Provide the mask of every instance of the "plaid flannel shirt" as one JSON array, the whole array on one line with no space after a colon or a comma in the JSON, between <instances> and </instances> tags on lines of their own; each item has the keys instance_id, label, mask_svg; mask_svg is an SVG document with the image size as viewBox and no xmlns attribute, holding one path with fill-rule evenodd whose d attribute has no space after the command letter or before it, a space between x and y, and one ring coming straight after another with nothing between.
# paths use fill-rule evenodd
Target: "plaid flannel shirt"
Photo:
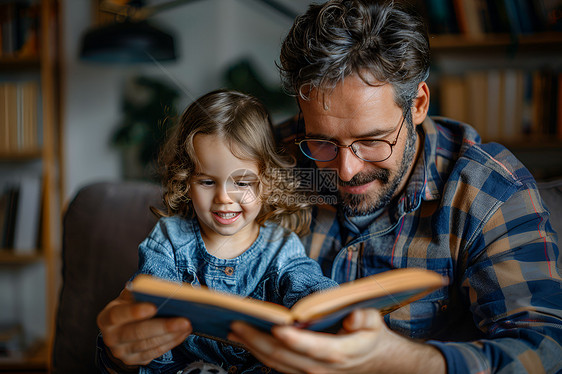
<instances>
[{"instance_id":1,"label":"plaid flannel shirt","mask_svg":"<svg viewBox=\"0 0 562 374\"><path fill-rule=\"evenodd\" d=\"M428 118L420 127L424 148L404 192L362 232L333 206L316 206L314 212L310 235L302 239L310 256L319 262L325 274L340 283L395 268L416 267L433 270L449 278L450 285L385 316L385 321L390 328L405 336L423 340L441 350L447 362L448 373L557 373L562 371L562 283L556 234L549 223L549 214L540 197L535 181L527 169L504 147L496 143L481 144L479 136L471 126L443 118ZM295 123L292 119L274 129L288 151L294 151ZM296 152L300 166L313 166Z\"/></svg>"}]
</instances>

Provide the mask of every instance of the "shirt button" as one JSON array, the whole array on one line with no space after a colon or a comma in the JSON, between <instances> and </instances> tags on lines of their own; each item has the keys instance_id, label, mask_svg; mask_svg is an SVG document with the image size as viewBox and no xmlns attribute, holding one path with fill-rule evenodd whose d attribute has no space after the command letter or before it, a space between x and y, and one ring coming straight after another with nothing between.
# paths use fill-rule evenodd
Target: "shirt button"
<instances>
[{"instance_id":1,"label":"shirt button","mask_svg":"<svg viewBox=\"0 0 562 374\"><path fill-rule=\"evenodd\" d=\"M229 276L233 275L234 271L234 268L232 267L227 267L224 269L224 273Z\"/></svg>"}]
</instances>

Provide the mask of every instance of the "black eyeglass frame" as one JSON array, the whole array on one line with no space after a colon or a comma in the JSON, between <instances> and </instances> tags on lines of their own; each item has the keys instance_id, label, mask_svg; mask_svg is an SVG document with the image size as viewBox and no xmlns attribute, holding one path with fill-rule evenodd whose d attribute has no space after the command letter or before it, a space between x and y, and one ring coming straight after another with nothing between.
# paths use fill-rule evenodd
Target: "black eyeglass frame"
<instances>
[{"instance_id":1,"label":"black eyeglass frame","mask_svg":"<svg viewBox=\"0 0 562 374\"><path fill-rule=\"evenodd\" d=\"M363 161L370 162L381 162L385 161L392 156L393 148L397 143L399 136L407 115L410 112L409 107L404 114L397 134L393 142L383 139L359 139L354 141L348 145L341 145L331 140L303 137L305 138L295 139L295 144L299 146L299 148L304 155L310 159L320 162L328 162L336 159L339 153L339 148L350 148L352 152L355 156ZM389 155L385 158L380 160L368 160L363 158L358 155L353 147L354 144L361 141L374 141L386 143L390 146L390 151ZM301 144L308 141L319 141L323 142L330 143L337 147L333 158L326 160L321 160L314 158L307 154L303 149ZM302 112L299 112L298 122L300 123L301 117Z\"/></svg>"}]
</instances>

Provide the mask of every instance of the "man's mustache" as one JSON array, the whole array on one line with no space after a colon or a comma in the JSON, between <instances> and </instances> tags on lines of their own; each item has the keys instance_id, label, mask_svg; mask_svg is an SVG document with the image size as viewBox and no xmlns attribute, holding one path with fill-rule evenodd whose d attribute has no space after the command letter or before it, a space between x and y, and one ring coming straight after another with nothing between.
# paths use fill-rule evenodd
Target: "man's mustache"
<instances>
[{"instance_id":1,"label":"man's mustache","mask_svg":"<svg viewBox=\"0 0 562 374\"><path fill-rule=\"evenodd\" d=\"M344 181L338 178L338 185L344 187L353 187L363 185L371 182L376 180L380 180L384 184L388 183L390 176L390 171L386 169L377 169L365 174L366 173L359 173L355 175L352 179L348 181Z\"/></svg>"}]
</instances>

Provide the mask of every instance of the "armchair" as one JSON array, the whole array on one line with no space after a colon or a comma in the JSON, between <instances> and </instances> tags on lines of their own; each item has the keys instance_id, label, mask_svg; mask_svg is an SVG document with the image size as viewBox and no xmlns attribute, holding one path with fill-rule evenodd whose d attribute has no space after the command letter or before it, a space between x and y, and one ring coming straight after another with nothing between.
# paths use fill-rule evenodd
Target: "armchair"
<instances>
[{"instance_id":1,"label":"armchair","mask_svg":"<svg viewBox=\"0 0 562 374\"><path fill-rule=\"evenodd\" d=\"M92 184L81 189L69 205L63 220L62 277L62 286L56 318L56 327L53 351L52 369L54 373L98 373L94 363L98 329L96 323L96 316L106 304L117 296L129 278L137 269L138 255L137 246L145 238L158 220L149 210L149 206L162 207L161 191L159 186L147 183L135 182L111 182Z\"/></svg>"}]
</instances>

